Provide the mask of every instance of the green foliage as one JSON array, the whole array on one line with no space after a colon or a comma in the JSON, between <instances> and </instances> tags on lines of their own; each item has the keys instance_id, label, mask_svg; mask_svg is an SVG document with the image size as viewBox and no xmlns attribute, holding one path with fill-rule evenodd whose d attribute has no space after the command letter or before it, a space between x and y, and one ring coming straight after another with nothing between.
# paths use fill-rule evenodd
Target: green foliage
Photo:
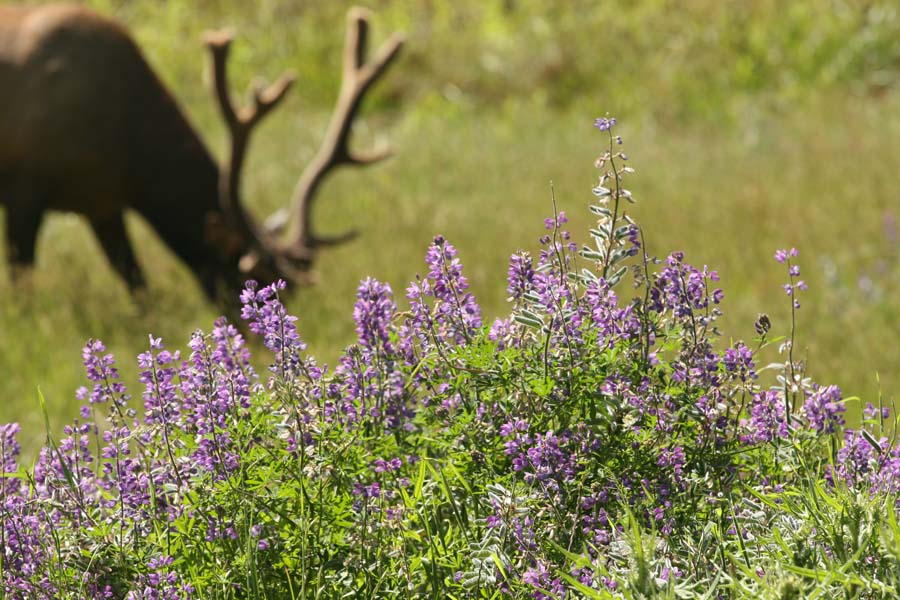
<instances>
[{"instance_id":1,"label":"green foliage","mask_svg":"<svg viewBox=\"0 0 900 600\"><path fill-rule=\"evenodd\" d=\"M583 0L549 3L539 0L499 0L490 2L418 1L368 2L387 29L402 29L410 35L410 55L381 100L397 105L400 98L439 95L482 106L527 98L555 107L579 104L598 95L615 96L623 106L641 107L641 114L657 110L662 116L682 118L686 115L733 114L735 97L771 92L786 99L798 99L823 86L840 86L879 92L895 87L900 76L900 13L890 0L816 0L785 5L777 0L715 2L710 0L613 2ZM164 64L185 64L183 56L196 56L196 30L223 22L240 23L242 34L254 50L242 49L236 58L240 71L268 72L266 65L284 62L293 65L310 100L321 109L329 105L337 82L341 24L348 2L290 2L271 0L249 4L230 0L156 3L97 0L94 4L132 23L141 39L154 48L164 48L174 34L180 40L161 57ZM615 91L610 95L609 82L615 82Z\"/></svg>"},{"instance_id":2,"label":"green foliage","mask_svg":"<svg viewBox=\"0 0 900 600\"><path fill-rule=\"evenodd\" d=\"M891 598L900 585L900 448L894 435L897 415L885 406L868 404L859 427L845 427L840 389L812 384L793 351L800 284L796 250L775 252L788 269L791 333L775 348L761 317L752 349L741 341L723 345L718 327L723 297L716 272L690 266L679 251L659 261L650 256L622 199L626 157L610 131L600 182L616 182L595 225L613 233L620 219L629 226L628 236L599 236L600 246L579 253L561 212L546 220L538 259L519 251L510 258L507 289L512 313L485 326L454 247L440 235L428 247L425 273L407 288L409 310L398 313L390 287L369 278L360 284L353 313L358 337L330 371L311 358L279 296L282 282L261 289L251 281L241 295L243 317L273 355L267 380L256 375L241 333L220 318L209 335L196 331L183 358L150 335L149 349L138 357L144 414L137 412L103 343L91 339L81 353L90 385L77 394L87 404L59 439L51 434L33 467L19 467L18 425L0 425L0 593L5 598L168 598L524 598ZM622 264L637 275L611 285L605 276ZM756 365L774 354L776 362L761 370ZM615 121L597 121L602 132Z\"/></svg>"},{"instance_id":3,"label":"green foliage","mask_svg":"<svg viewBox=\"0 0 900 600\"><path fill-rule=\"evenodd\" d=\"M532 226L546 210L548 180L554 179L562 205L583 196L585 164L595 156L582 144L586 117L599 103L621 116L631 114L627 131L641 165L653 165L642 174L635 193L660 199L651 209L633 209L660 249L676 247L721 269L733 309L722 321L738 337L748 333L763 300L778 283L763 265L773 247L788 239L816 257L808 278L819 294L804 309L817 326L803 347L815 371L870 398L882 387L889 400L898 384L891 352L900 267L889 223L895 212L893 160L900 129L896 84L897 13L891 2L715 2L698 0L678 3L372 2L376 38L397 27L411 36L407 54L374 96L359 129L363 145L384 132L399 151L393 162L377 172L338 175L325 186L317 215L325 230L342 230L349 219L365 233L361 241L322 258L319 287L298 292L290 306L307 319L306 336L318 354L332 360L353 337L349 314L355 282L370 273L401 287L434 231L444 231L471 261L470 280L488 314L500 314L504 298L498 287L509 248L529 246ZM236 90L258 74L272 79L285 69L298 73L298 88L255 139L247 170L246 196L262 216L283 205L304 165L314 152L335 93L344 12L349 2L281 2L92 0L89 4L126 22L150 61L220 157L224 134L204 79L203 30L233 25L238 33L233 59ZM31 288L15 289L0 276L0 367L7 396L0 418L26 423L26 446L33 455L42 440L34 390L42 384L55 431L77 405L71 394L80 382L79 368L70 361L87 337L103 337L120 356L136 355L146 330L173 339L215 317L181 266L137 218L129 222L141 262L150 272L150 297L137 307L107 266L85 224L70 216L52 216L41 231L38 265ZM577 230L591 226L585 215L570 210ZM788 316L777 308L770 315L779 328ZM128 381L136 381L136 368L123 365Z\"/></svg>"}]
</instances>

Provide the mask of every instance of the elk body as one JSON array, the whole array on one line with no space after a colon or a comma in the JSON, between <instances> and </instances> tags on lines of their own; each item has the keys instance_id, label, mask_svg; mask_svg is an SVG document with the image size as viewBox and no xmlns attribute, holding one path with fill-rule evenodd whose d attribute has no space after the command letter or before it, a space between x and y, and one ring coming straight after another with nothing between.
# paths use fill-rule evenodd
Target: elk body
<instances>
[{"instance_id":1,"label":"elk body","mask_svg":"<svg viewBox=\"0 0 900 600\"><path fill-rule=\"evenodd\" d=\"M145 284L122 219L126 208L138 212L195 274L208 297L228 303L246 278L302 280L319 247L351 239L353 233L325 240L313 234L310 213L316 188L332 168L344 164L367 164L388 156L386 151L367 156L352 153L348 147L349 133L363 95L397 55L403 40L396 34L366 61L367 14L357 8L349 12L341 91L323 146L299 180L287 215L297 220L297 234L287 241L257 224L246 211L240 197L241 168L253 128L284 96L293 81L284 77L270 88L254 90L252 106L235 109L228 91L226 68L230 35L210 34L206 41L212 57L216 97L232 138L228 160L219 166L123 26L80 6L48 5L37 7L0 7L0 205L5 206L7 255L14 275L33 266L38 229L47 210L76 212L87 218L108 259L133 292Z\"/></svg>"}]
</instances>

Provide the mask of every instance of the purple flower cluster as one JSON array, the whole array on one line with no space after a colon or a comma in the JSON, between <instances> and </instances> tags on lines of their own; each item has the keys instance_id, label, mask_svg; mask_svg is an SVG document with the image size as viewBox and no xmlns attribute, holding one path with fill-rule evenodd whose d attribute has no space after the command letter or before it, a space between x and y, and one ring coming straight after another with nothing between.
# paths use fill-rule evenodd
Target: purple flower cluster
<instances>
[{"instance_id":1,"label":"purple flower cluster","mask_svg":"<svg viewBox=\"0 0 900 600\"><path fill-rule=\"evenodd\" d=\"M520 301L525 295L533 289L535 273L532 256L526 252L516 252L510 256L507 280L508 284L507 287L508 301L514 303Z\"/></svg>"},{"instance_id":2,"label":"purple flower cluster","mask_svg":"<svg viewBox=\"0 0 900 600\"><path fill-rule=\"evenodd\" d=\"M608 131L617 124L616 118L612 117L601 117L596 119L595 120L594 125L598 130L603 131Z\"/></svg>"},{"instance_id":3,"label":"purple flower cluster","mask_svg":"<svg viewBox=\"0 0 900 600\"><path fill-rule=\"evenodd\" d=\"M396 305L393 299L393 293L389 284L383 284L372 278L367 278L360 285L357 291L357 301L354 307L353 313L359 345L372 352L392 355L394 351L390 340L389 329L396 312Z\"/></svg>"},{"instance_id":4,"label":"purple flower cluster","mask_svg":"<svg viewBox=\"0 0 900 600\"><path fill-rule=\"evenodd\" d=\"M733 347L726 349L722 359L727 372L743 383L747 383L758 378L755 368L752 351L742 342L738 342Z\"/></svg>"},{"instance_id":5,"label":"purple flower cluster","mask_svg":"<svg viewBox=\"0 0 900 600\"><path fill-rule=\"evenodd\" d=\"M417 346L429 352L445 343L456 345L468 343L481 325L481 311L473 295L468 292L469 284L463 272L456 248L441 236L436 236L427 251L425 260L429 275L423 280L419 279L408 287L406 297L410 304L410 315L400 332L401 348L409 363L418 361L416 350Z\"/></svg>"},{"instance_id":6,"label":"purple flower cluster","mask_svg":"<svg viewBox=\"0 0 900 600\"><path fill-rule=\"evenodd\" d=\"M786 294L792 297L793 301L793 306L796 310L800 308L800 303L797 297L799 291L805 291L809 288L804 280L795 280L800 274L800 267L792 262L792 259L799 256L799 251L795 247L788 250L779 249L775 253L775 260L780 263L788 265L788 271L790 282L782 286Z\"/></svg>"},{"instance_id":7,"label":"purple flower cluster","mask_svg":"<svg viewBox=\"0 0 900 600\"><path fill-rule=\"evenodd\" d=\"M404 380L400 367L404 360L392 340L392 335L396 310L391 287L369 277L359 285L353 313L358 337L358 346L343 354L335 371L335 380L328 388L325 412L327 419L334 419L356 427L365 422L391 430L409 426L413 415L413 411L404 388Z\"/></svg>"},{"instance_id":8,"label":"purple flower cluster","mask_svg":"<svg viewBox=\"0 0 900 600\"><path fill-rule=\"evenodd\" d=\"M843 416L845 409L840 388L832 385L816 388L812 393L808 394L802 408L805 417L810 427L819 433L832 434L845 424Z\"/></svg>"},{"instance_id":9,"label":"purple flower cluster","mask_svg":"<svg viewBox=\"0 0 900 600\"><path fill-rule=\"evenodd\" d=\"M174 560L170 557L151 558L147 564L148 573L139 576L132 590L125 596L125 600L185 600L191 597L194 591L193 585L182 583L179 576L170 568Z\"/></svg>"},{"instance_id":10,"label":"purple flower cluster","mask_svg":"<svg viewBox=\"0 0 900 600\"><path fill-rule=\"evenodd\" d=\"M260 289L255 281L248 281L240 297L242 305L241 317L247 322L250 331L262 337L265 345L274 355L275 361L271 368L284 382L298 375L305 367L301 354L308 347L300 338L295 325L297 318L288 314L278 296L278 292L285 289L286 283L281 280Z\"/></svg>"},{"instance_id":11,"label":"purple flower cluster","mask_svg":"<svg viewBox=\"0 0 900 600\"><path fill-rule=\"evenodd\" d=\"M785 401L782 393L774 390L769 390L754 394L751 402L749 419L741 421L745 431L743 439L749 443L764 443L771 442L788 437L788 430L786 418Z\"/></svg>"},{"instance_id":12,"label":"purple flower cluster","mask_svg":"<svg viewBox=\"0 0 900 600\"><path fill-rule=\"evenodd\" d=\"M81 419L65 427L58 444L42 448L27 486L19 478L3 478L0 488L3 516L3 566L0 583L7 597L71 597L70 583L92 598L124 597L105 581L113 567L98 560L80 580L60 582L49 576L58 560L67 560L51 542L50 529L78 532L77 544L89 548L101 541L104 554L110 546L123 554L166 523L171 525L185 513L187 499L208 480L222 481L235 471L249 446L232 439L241 422L250 415L252 388L256 379L244 341L236 328L220 318L209 336L198 332L190 339L191 358L182 362L180 353L167 350L159 338L149 336L149 349L138 357L144 402L142 419L138 419L111 355L99 340L89 340L83 351L85 371L93 389L80 388L75 395L88 402L81 410ZM137 568L126 598L192 598L192 586L181 581L170 558L159 558ZM6 473L16 472L18 424L0 428L0 455ZM95 408L106 404L108 426L101 428L93 422Z\"/></svg>"},{"instance_id":13,"label":"purple flower cluster","mask_svg":"<svg viewBox=\"0 0 900 600\"><path fill-rule=\"evenodd\" d=\"M598 334L597 341L601 347L611 348L620 343L631 345L639 340L644 333L649 334L652 340L652 333L645 331L634 305L630 303L620 308L616 294L602 279L590 284L585 291L584 300L590 311L590 320Z\"/></svg>"},{"instance_id":14,"label":"purple flower cluster","mask_svg":"<svg viewBox=\"0 0 900 600\"><path fill-rule=\"evenodd\" d=\"M660 313L671 311L678 319L687 319L701 326L708 325L716 316L708 310L713 305L718 305L724 297L724 292L718 288L710 289L710 284L720 281L718 273L705 267L701 270L684 263L684 253L674 252L668 257L651 290L651 309Z\"/></svg>"},{"instance_id":15,"label":"purple flower cluster","mask_svg":"<svg viewBox=\"0 0 900 600\"><path fill-rule=\"evenodd\" d=\"M184 356L151 335L148 350L138 357L144 411L139 415L104 344L91 339L82 352L89 385L76 392L85 405L60 438L43 449L26 477L19 466L18 424L0 425L0 595L12 598L74 597L178 600L214 595L220 587L239 597L286 597L303 588L325 596L376 595L390 588L437 596L494 595L571 598L589 588L603 594L639 585L667 594L705 565L693 542L715 525L724 556L753 538L751 530L777 526L765 513L796 492L796 465L833 464L826 472L806 474L855 491L900 494L900 448L888 436L890 411L868 405L861 428L845 429L844 400L838 387L812 385L799 374L797 390L763 387L766 371L756 367L765 349L736 342L722 349L715 326L723 296L716 271L688 265L681 252L633 265L639 247L639 229L620 209L624 154L613 154L611 133L606 186L595 188L598 246L577 252L562 211L547 219L539 256L517 251L510 257L506 290L512 310L485 327L454 246L437 236L425 254L427 273L407 288L408 312L399 312L390 286L370 278L359 283L353 314L358 341L343 352L333 371L316 366L279 296L283 281L262 288L249 281L241 295L243 319L273 357L267 387L260 385L245 338L236 327L219 318L210 333L194 332ZM793 251L779 250L775 259L788 264L792 301L803 288ZM636 569L633 531L644 529L658 541ZM636 267L637 293L616 286L630 265ZM577 271L579 256L588 256L594 268ZM609 132L616 119L602 118L596 128ZM824 553L841 550L818 539ZM763 551L746 543L741 554Z\"/></svg>"},{"instance_id":16,"label":"purple flower cluster","mask_svg":"<svg viewBox=\"0 0 900 600\"><path fill-rule=\"evenodd\" d=\"M511 457L513 470L522 473L524 482L538 486L546 494L552 496L559 493L562 485L574 479L578 468L572 448L573 437L568 431L558 435L551 431L544 434L530 435L514 435L518 428L514 428L510 433L511 439L506 442L506 454Z\"/></svg>"}]
</instances>

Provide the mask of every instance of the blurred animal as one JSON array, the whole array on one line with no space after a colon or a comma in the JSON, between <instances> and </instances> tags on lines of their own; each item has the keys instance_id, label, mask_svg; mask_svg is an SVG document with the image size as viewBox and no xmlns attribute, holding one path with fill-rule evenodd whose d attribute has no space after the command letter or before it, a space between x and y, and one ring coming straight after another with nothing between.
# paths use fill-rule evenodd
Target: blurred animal
<instances>
[{"instance_id":1,"label":"blurred animal","mask_svg":"<svg viewBox=\"0 0 900 600\"><path fill-rule=\"evenodd\" d=\"M312 202L317 187L334 166L371 164L389 155L389 149L365 155L349 150L348 137L363 96L397 56L404 39L395 33L368 61L366 55L368 16L361 8L349 10L340 94L322 146L300 178L288 210L279 211L273 225L263 227L251 217L240 198L241 169L253 129L269 111L278 105L292 85L292 77L283 77L271 87L254 89L252 106L237 109L230 99L225 68L232 36L227 33L209 33L205 40L212 57L215 93L232 140L228 160L220 167L126 30L113 20L76 5L48 5L31 7L0 6L0 203L5 207L7 254L14 278L34 265L36 236L46 211L69 211L85 216L110 262L132 291L142 288L146 282L126 233L122 214L132 208L152 226L167 245L191 268L209 298L231 302L245 279L304 281L319 248L352 239L354 231L331 239L315 235L311 225ZM283 240L284 226L293 216L296 234Z\"/></svg>"}]
</instances>

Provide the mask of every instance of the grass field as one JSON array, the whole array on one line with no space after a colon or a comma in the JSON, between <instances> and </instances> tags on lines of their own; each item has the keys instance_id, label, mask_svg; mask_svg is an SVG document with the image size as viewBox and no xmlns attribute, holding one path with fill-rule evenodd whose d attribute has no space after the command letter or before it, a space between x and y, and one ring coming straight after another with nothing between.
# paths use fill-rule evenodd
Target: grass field
<instances>
[{"instance_id":1,"label":"grass field","mask_svg":"<svg viewBox=\"0 0 900 600\"><path fill-rule=\"evenodd\" d=\"M848 395L895 397L900 382L896 344L900 263L896 223L900 213L897 185L900 162L900 96L892 82L900 63L900 50L887 34L900 26L888 3L844 4L848 11L886 10L864 41L844 34L849 50L831 49L849 25L842 20L817 37L820 52L796 58L811 34L817 2L808 2L810 16L795 8L785 19L794 36L767 27L778 17L777 3L763 3L749 18L745 41L724 7L699 1L685 3L684 23L704 23L709 9L713 25L685 35L674 27L655 31L662 41L656 49L646 27L658 27L670 9L639 1L603 36L594 36L565 11L540 18L517 12L505 29L500 3L481 28L438 26L478 14L475 7L452 12L450 3L432 2L431 31L411 5L382 3L377 36L396 25L410 32L410 53L395 68L360 130L361 145L388 135L398 151L395 160L367 171L340 174L323 188L317 219L325 231L356 224L364 234L357 242L321 256L318 286L298 291L289 303L313 352L330 362L353 337L353 291L361 278L372 274L399 289L422 268L422 257L433 234L442 233L458 247L474 291L489 314L501 312L507 256L517 248L534 248L543 218L551 213L550 180L575 232L587 231L594 158L601 150L592 119L607 112L618 117L637 173L631 180L639 203L633 212L651 236L654 255L684 249L690 261L719 269L726 293L724 333L750 339L758 312L770 312L776 331L786 331L788 306L772 256L775 248L796 245L811 289L800 313L800 343L818 380L840 384ZM21 421L26 445L36 446L44 434L36 396L40 385L57 425L75 414L74 389L82 383L80 350L87 337L102 337L123 363L146 348L148 331L179 345L193 328L208 328L215 315L186 271L136 218L130 224L151 285L149 307L136 308L103 259L85 224L71 215L54 215L41 231L38 266L31 291L16 290L0 278L0 372L3 394L0 421ZM218 155L224 150L223 132L202 81L200 30L230 22L242 32L235 60L239 82L260 70L271 76L289 67L299 74L298 91L259 133L248 165L245 195L262 214L282 204L324 128L341 32L341 11L333 8L287 10L288 3L262 2L254 13L234 3L95 2L96 7L124 18ZM554 23L562 35L583 35L542 62L527 52L550 51ZM522 41L513 26L534 23ZM721 46L703 36L719 31ZM521 11L541 11L524 2ZM527 69L540 65L542 78ZM591 51L600 55L592 71ZM508 73L523 72L523 83Z\"/></svg>"}]
</instances>

